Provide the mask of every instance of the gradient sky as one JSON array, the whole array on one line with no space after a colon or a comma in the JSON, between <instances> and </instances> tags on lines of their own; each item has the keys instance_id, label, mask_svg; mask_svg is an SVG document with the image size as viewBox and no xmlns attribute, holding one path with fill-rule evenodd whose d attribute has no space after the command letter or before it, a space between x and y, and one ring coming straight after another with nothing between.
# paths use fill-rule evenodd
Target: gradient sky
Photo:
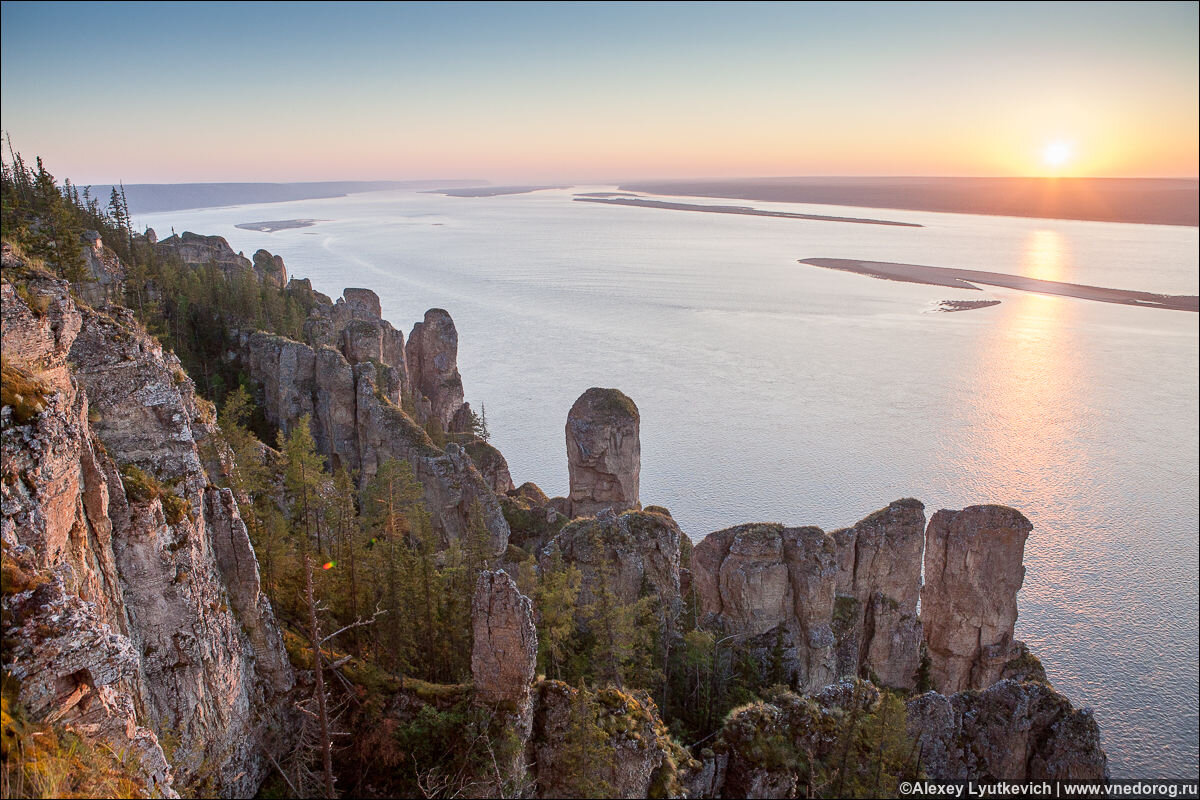
<instances>
[{"instance_id":1,"label":"gradient sky","mask_svg":"<svg viewBox=\"0 0 1200 800\"><path fill-rule=\"evenodd\" d=\"M1064 175L1196 177L1198 170L1198 4L692 4L157 4L4 2L2 13L2 124L20 152L45 156L52 173L80 182L259 181L478 177L494 181L607 181L636 178L808 175L1042 175L1053 171L1042 158L1047 145L1063 141L1073 155L1057 172Z\"/></svg>"}]
</instances>

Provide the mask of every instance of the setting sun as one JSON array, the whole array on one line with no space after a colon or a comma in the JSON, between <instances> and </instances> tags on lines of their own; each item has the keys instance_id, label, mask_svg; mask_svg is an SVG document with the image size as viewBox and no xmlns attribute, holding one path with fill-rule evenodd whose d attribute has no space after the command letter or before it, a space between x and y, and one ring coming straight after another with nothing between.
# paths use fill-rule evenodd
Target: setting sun
<instances>
[{"instance_id":1,"label":"setting sun","mask_svg":"<svg viewBox=\"0 0 1200 800\"><path fill-rule=\"evenodd\" d=\"M1073 157L1073 147L1071 143L1062 140L1049 143L1044 149L1042 154L1043 162L1048 166L1054 168L1060 168L1067 164Z\"/></svg>"}]
</instances>

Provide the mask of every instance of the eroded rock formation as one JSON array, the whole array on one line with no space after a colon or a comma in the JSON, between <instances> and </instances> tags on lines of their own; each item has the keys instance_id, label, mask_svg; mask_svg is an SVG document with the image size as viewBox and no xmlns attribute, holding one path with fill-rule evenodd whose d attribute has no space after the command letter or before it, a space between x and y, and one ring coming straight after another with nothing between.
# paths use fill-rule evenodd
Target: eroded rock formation
<instances>
[{"instance_id":1,"label":"eroded rock formation","mask_svg":"<svg viewBox=\"0 0 1200 800\"><path fill-rule=\"evenodd\" d=\"M537 638L531 600L520 593L514 581L503 571L479 573L472 605L473 644L471 666L476 699L485 704L505 704L522 708L528 704L530 689L535 676L537 655Z\"/></svg>"},{"instance_id":2,"label":"eroded rock formation","mask_svg":"<svg viewBox=\"0 0 1200 800\"><path fill-rule=\"evenodd\" d=\"M634 402L618 390L592 387L578 398L570 410L566 425L566 434L570 487L569 497L570 505L569 513L571 517L592 516L603 509L610 508L616 512L639 508L640 454L640 414Z\"/></svg>"},{"instance_id":3,"label":"eroded rock formation","mask_svg":"<svg viewBox=\"0 0 1200 800\"><path fill-rule=\"evenodd\" d=\"M652 700L610 687L593 692L578 689L558 681L544 681L539 685L532 746L537 798L595 796L621 798L644 798L648 796L674 746Z\"/></svg>"},{"instance_id":4,"label":"eroded rock formation","mask_svg":"<svg viewBox=\"0 0 1200 800\"><path fill-rule=\"evenodd\" d=\"M942 510L933 515L927 530L925 552L925 585L921 594L925 639L931 661L931 677L934 688L948 694L968 689L984 689L1001 678L1005 665L1020 653L1013 636L1017 613L1017 594L1026 572L1022 563L1025 542L1033 526L1020 512L999 505L971 506L960 511Z\"/></svg>"},{"instance_id":5,"label":"eroded rock formation","mask_svg":"<svg viewBox=\"0 0 1200 800\"><path fill-rule=\"evenodd\" d=\"M783 651L788 681L810 692L826 685L836 676L832 622L838 566L836 545L832 537L815 527L789 528L776 524L748 524L712 533L694 547L691 558L692 585L703 621L736 638L736 646L762 652L760 663L767 664L766 653L777 648Z\"/></svg>"},{"instance_id":6,"label":"eroded rock formation","mask_svg":"<svg viewBox=\"0 0 1200 800\"><path fill-rule=\"evenodd\" d=\"M506 462L497 450L470 436L463 436L463 444L452 441L442 450L435 446L424 428L399 406L404 401L411 386L402 335L379 316L379 298L367 289L347 289L337 303L326 303L307 284L293 279L288 286L309 293L315 304L305 325L306 343L262 332L243 334L238 356L250 375L262 388L263 407L268 419L286 432L308 414L318 450L326 455L333 469L343 466L359 475L364 486L389 458L408 461L423 488L426 505L445 541L464 538L474 515L479 515L490 534L493 552L501 555L507 546L509 531L495 492L511 484ZM423 333L416 348L432 361L439 360L430 348L439 337ZM472 452L487 471L486 478L471 458ZM441 320L440 315L432 312L426 320Z\"/></svg>"},{"instance_id":7,"label":"eroded rock formation","mask_svg":"<svg viewBox=\"0 0 1200 800\"><path fill-rule=\"evenodd\" d=\"M457 366L458 335L452 319L445 310L435 308L427 311L422 322L416 323L412 329L406 349L407 361L415 392L428 401L430 413L446 431L462 430L460 411L464 404L463 384ZM457 415L460 420L459 426L453 425Z\"/></svg>"},{"instance_id":8,"label":"eroded rock formation","mask_svg":"<svg viewBox=\"0 0 1200 800\"><path fill-rule=\"evenodd\" d=\"M921 583L920 573L925 529L924 505L914 499L902 499L849 527L831 533L837 545L838 561L834 624L838 640L838 674L871 677L882 685L906 689L914 687L920 657L921 625L916 615Z\"/></svg>"}]
</instances>

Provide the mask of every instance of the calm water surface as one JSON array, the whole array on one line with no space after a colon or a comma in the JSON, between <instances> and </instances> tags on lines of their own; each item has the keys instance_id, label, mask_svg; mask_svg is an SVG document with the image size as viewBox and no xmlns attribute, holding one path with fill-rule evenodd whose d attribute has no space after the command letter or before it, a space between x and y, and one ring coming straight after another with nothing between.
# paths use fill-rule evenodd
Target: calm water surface
<instances>
[{"instance_id":1,"label":"calm water surface","mask_svg":"<svg viewBox=\"0 0 1200 800\"><path fill-rule=\"evenodd\" d=\"M406 332L429 306L449 309L460 332L460 368L472 407L485 405L494 443L505 453L517 484L531 479L552 496L568 489L563 424L572 401L589 386L616 386L634 398L642 412L642 502L666 505L692 538L747 520L844 527L898 497L917 496L932 511L978 503L1014 505L1033 521L1016 633L1043 659L1052 682L1077 704L1094 708L1115 777L1195 777L1198 758L1198 319L1191 313L1129 307L988 288L978 292L887 282L798 264L800 257L838 257L981 269L1125 289L1198 294L1198 229L758 203L761 208L921 222L922 229L707 214L572 202L570 190L487 198L389 192L334 199L142 215L140 224L223 236L248 255L261 246L284 256L289 271L334 297L348 284L377 290L386 317ZM267 234L233 228L236 223L292 218L325 219L314 227ZM931 310L942 299L1000 299L999 307L948 314Z\"/></svg>"}]
</instances>

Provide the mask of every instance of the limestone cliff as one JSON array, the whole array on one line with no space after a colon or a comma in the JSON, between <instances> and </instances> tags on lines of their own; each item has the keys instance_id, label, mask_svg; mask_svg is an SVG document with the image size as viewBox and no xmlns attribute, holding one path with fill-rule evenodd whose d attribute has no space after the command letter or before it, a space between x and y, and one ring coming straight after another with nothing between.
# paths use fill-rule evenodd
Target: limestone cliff
<instances>
[{"instance_id":1,"label":"limestone cliff","mask_svg":"<svg viewBox=\"0 0 1200 800\"><path fill-rule=\"evenodd\" d=\"M22 404L5 402L3 425L4 478L2 532L7 557L23 559L39 575L28 589L5 596L6 615L25 622L5 631L15 655L10 671L21 681L21 697L28 707L136 754L151 790L170 796L177 788L228 795L254 794L268 768L264 754L287 744L272 724L293 681L270 605L259 588L256 561L233 497L213 487L199 454L215 432L212 409L197 398L179 363L117 306L99 312L74 306L65 283L33 276L18 291L6 281L2 284L5 384L16 367L41 386L41 411L23 422L17 418ZM153 730L178 741L168 770Z\"/></svg>"},{"instance_id":2,"label":"limestone cliff","mask_svg":"<svg viewBox=\"0 0 1200 800\"><path fill-rule=\"evenodd\" d=\"M934 688L945 693L986 688L1001 678L1005 665L1019 655L1019 644L1013 640L1017 611L1017 592L1022 585L1025 572L1022 562L1025 541L1033 526L1020 512L1001 506L972 506L960 511L943 510L935 513L928 526L925 551L925 584L921 596L926 641L931 661L931 677Z\"/></svg>"},{"instance_id":3,"label":"limestone cliff","mask_svg":"<svg viewBox=\"0 0 1200 800\"><path fill-rule=\"evenodd\" d=\"M590 606L603 585L622 604L633 604L645 593L652 593L657 599L663 621L673 620L680 610L679 562L681 541L684 537L677 524L668 515L638 511L628 511L618 516L605 509L598 517L575 520L562 528L558 535L542 550L540 558L543 569L547 568L556 554L580 569L583 582L579 602L580 606Z\"/></svg>"}]
</instances>

